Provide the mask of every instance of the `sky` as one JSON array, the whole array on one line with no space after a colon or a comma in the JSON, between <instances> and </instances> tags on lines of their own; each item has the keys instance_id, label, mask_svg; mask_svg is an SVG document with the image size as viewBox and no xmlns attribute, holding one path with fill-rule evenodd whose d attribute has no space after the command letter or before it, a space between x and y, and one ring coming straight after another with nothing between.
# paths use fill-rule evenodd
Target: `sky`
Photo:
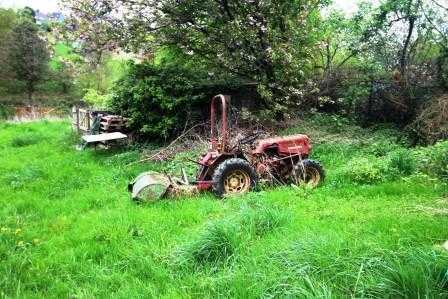
<instances>
[{"instance_id":1,"label":"sky","mask_svg":"<svg viewBox=\"0 0 448 299\"><path fill-rule=\"evenodd\" d=\"M28 6L36 10L39 10L46 13L58 11L58 0L0 0L0 7L13 8L23 8L24 6ZM356 0L334 0L335 6L348 13L349 14L355 11L357 7L356 3L359 2Z\"/></svg>"},{"instance_id":2,"label":"sky","mask_svg":"<svg viewBox=\"0 0 448 299\"><path fill-rule=\"evenodd\" d=\"M13 8L22 8L26 6L28 6L34 9L35 10L39 10L46 13L59 11L58 6L58 1L56 0L0 0L0 7Z\"/></svg>"}]
</instances>

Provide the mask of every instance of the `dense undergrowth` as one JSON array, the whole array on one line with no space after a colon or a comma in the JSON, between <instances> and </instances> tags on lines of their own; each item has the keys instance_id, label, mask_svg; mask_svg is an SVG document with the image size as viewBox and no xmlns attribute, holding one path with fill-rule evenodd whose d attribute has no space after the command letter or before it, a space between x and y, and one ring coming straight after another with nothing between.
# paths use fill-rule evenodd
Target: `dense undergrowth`
<instances>
[{"instance_id":1,"label":"dense undergrowth","mask_svg":"<svg viewBox=\"0 0 448 299\"><path fill-rule=\"evenodd\" d=\"M182 158L196 153L183 153L170 162L128 165L138 159L139 151L130 149L108 151L96 150L76 151L73 147L75 141L66 122L42 122L23 124L0 123L0 296L23 297L156 297L210 297L214 296L259 297L422 297L448 297L448 252L440 246L448 239L448 190L446 186L447 142L424 148L409 148L398 132L390 128L362 129L339 118L316 116L293 126L281 134L301 132L311 135L314 145L313 158L321 160L327 172L327 181L317 190L287 187L262 190L241 197L218 200L208 193L197 197L138 204L130 200L126 190L127 182L142 171L167 169L176 173Z\"/></svg>"}]
</instances>

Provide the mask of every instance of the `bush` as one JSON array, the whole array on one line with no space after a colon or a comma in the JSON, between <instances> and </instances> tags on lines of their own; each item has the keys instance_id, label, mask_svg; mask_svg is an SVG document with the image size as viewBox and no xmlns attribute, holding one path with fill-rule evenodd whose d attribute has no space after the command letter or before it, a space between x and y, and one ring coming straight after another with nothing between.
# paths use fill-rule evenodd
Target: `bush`
<instances>
[{"instance_id":1,"label":"bush","mask_svg":"<svg viewBox=\"0 0 448 299\"><path fill-rule=\"evenodd\" d=\"M444 180L448 180L448 141L443 141L445 142L440 142L432 146L421 148L417 153L419 160L419 170L429 175L436 176Z\"/></svg>"},{"instance_id":2,"label":"bush","mask_svg":"<svg viewBox=\"0 0 448 299\"><path fill-rule=\"evenodd\" d=\"M372 184L380 182L384 179L384 167L378 162L374 159L369 159L364 157L355 159L350 162L346 171L346 175L347 175L349 179L355 183L362 184Z\"/></svg>"},{"instance_id":3,"label":"bush","mask_svg":"<svg viewBox=\"0 0 448 299\"><path fill-rule=\"evenodd\" d=\"M112 91L113 95L110 100L109 108L116 113L130 118L130 128L146 139L160 141L171 137L183 130L187 121L196 121L202 118L202 112L207 105L210 96L218 90L222 92L235 83L215 78L205 72L194 70L190 67L173 64L165 64L155 65L148 62L139 64L130 64L128 72L116 85Z\"/></svg>"},{"instance_id":4,"label":"bush","mask_svg":"<svg viewBox=\"0 0 448 299\"><path fill-rule=\"evenodd\" d=\"M404 144L408 143L406 138L401 136L397 136L397 130L390 127L375 127L375 132L371 139L368 142L364 151L368 154L374 155L376 157L384 157L395 151L402 149Z\"/></svg>"},{"instance_id":5,"label":"bush","mask_svg":"<svg viewBox=\"0 0 448 299\"><path fill-rule=\"evenodd\" d=\"M405 149L401 149L391 153L389 162L388 169L393 172L400 175L409 175L413 173L416 169L416 162L413 153L409 150Z\"/></svg>"},{"instance_id":6,"label":"bush","mask_svg":"<svg viewBox=\"0 0 448 299\"><path fill-rule=\"evenodd\" d=\"M400 147L395 143L390 140L385 139L381 139L372 143L367 147L366 152L373 155L377 157L383 157L387 155L398 148Z\"/></svg>"},{"instance_id":7,"label":"bush","mask_svg":"<svg viewBox=\"0 0 448 299\"><path fill-rule=\"evenodd\" d=\"M412 109L409 109L407 104L410 100L407 94L400 85L390 81L383 77L381 80L372 81L371 84L370 96L362 98L355 104L354 111L356 118L362 123L366 125L381 123L392 123L398 125L408 124L413 115Z\"/></svg>"},{"instance_id":8,"label":"bush","mask_svg":"<svg viewBox=\"0 0 448 299\"><path fill-rule=\"evenodd\" d=\"M141 64L132 64L128 74L116 83L110 103L110 107L113 111L126 117L130 118L129 127L149 139L165 139L171 136L185 124L190 107L202 99L203 95L200 93L194 93L191 89L191 77L185 69L174 67L169 67L162 69L148 63Z\"/></svg>"}]
</instances>

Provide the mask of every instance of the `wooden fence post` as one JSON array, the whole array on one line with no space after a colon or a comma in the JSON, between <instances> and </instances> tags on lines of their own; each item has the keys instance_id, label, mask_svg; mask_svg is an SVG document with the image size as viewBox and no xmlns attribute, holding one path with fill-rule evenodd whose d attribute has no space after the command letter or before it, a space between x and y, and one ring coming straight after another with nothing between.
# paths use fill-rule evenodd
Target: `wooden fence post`
<instances>
[{"instance_id":1,"label":"wooden fence post","mask_svg":"<svg viewBox=\"0 0 448 299\"><path fill-rule=\"evenodd\" d=\"M76 118L77 122L76 120L77 128L77 133L80 133L80 125L79 121L80 122L79 107L76 107Z\"/></svg>"},{"instance_id":2,"label":"wooden fence post","mask_svg":"<svg viewBox=\"0 0 448 299\"><path fill-rule=\"evenodd\" d=\"M90 111L88 108L86 112L87 122L87 130L89 133L90 134L91 125L90 124Z\"/></svg>"}]
</instances>

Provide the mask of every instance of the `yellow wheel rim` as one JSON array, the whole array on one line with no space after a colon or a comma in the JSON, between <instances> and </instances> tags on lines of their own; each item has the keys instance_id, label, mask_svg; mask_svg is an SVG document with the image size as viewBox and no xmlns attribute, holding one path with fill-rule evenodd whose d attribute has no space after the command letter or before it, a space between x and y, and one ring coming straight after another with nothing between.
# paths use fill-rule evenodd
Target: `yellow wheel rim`
<instances>
[{"instance_id":1,"label":"yellow wheel rim","mask_svg":"<svg viewBox=\"0 0 448 299\"><path fill-rule=\"evenodd\" d=\"M319 185L321 178L321 176L318 170L312 167L307 167L305 170L305 176L300 178L300 184L302 184L307 185L312 187L316 187Z\"/></svg>"},{"instance_id":2,"label":"yellow wheel rim","mask_svg":"<svg viewBox=\"0 0 448 299\"><path fill-rule=\"evenodd\" d=\"M224 183L224 189L226 194L239 193L243 193L249 191L250 187L250 179L249 175L245 172L240 170L236 170L232 172L225 178Z\"/></svg>"}]
</instances>

